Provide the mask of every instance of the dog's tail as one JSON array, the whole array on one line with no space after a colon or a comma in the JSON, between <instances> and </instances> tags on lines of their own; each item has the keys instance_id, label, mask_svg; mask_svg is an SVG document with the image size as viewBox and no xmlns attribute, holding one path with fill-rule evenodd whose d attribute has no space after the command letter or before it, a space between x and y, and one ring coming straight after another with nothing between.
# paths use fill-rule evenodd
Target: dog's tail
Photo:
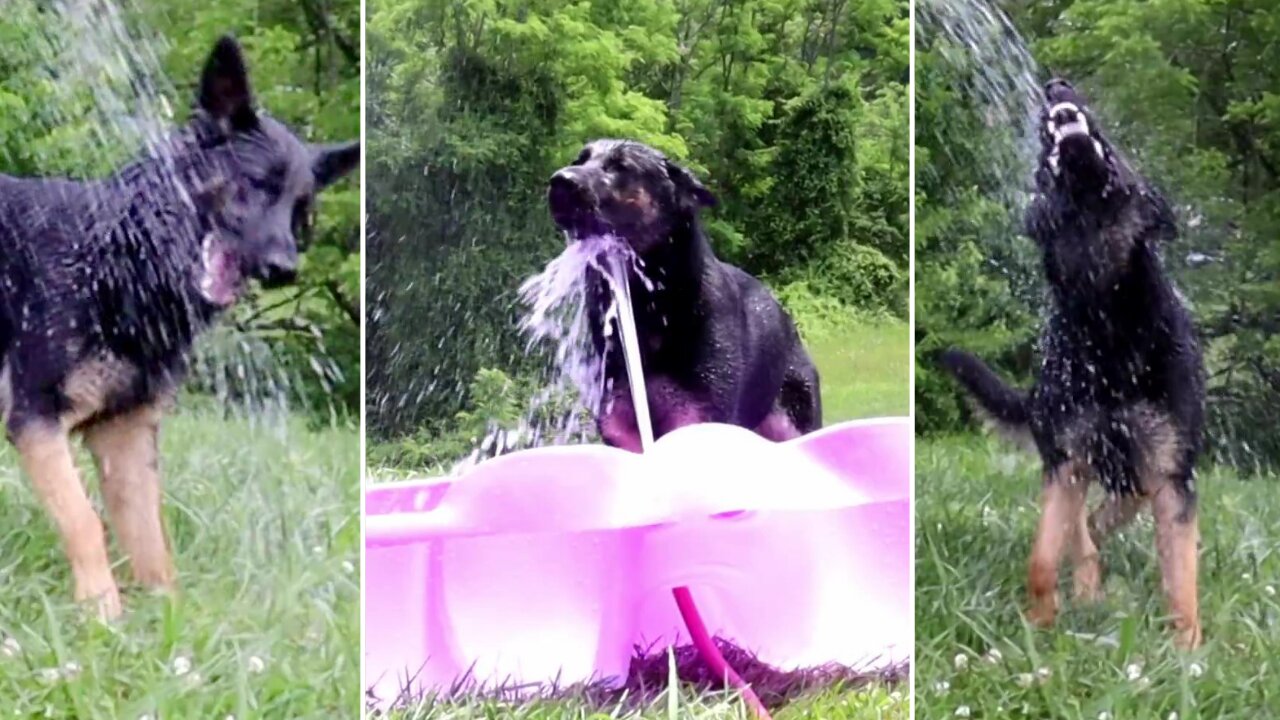
<instances>
[{"instance_id":1,"label":"dog's tail","mask_svg":"<svg viewBox=\"0 0 1280 720\"><path fill-rule=\"evenodd\" d=\"M940 356L941 366L959 381L972 399L975 411L1002 435L1023 446L1032 445L1030 436L1028 399L1025 393L1007 384L981 360L972 354L958 349L949 349Z\"/></svg>"}]
</instances>

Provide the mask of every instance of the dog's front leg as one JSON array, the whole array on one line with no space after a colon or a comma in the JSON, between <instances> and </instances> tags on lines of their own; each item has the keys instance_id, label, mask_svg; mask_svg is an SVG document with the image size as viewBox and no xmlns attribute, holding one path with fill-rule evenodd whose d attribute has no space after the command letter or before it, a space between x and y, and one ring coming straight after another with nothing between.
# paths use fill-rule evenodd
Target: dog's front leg
<instances>
[{"instance_id":1,"label":"dog's front leg","mask_svg":"<svg viewBox=\"0 0 1280 720\"><path fill-rule=\"evenodd\" d=\"M162 495L157 446L160 411L153 406L145 406L91 427L84 436L96 462L111 522L121 545L130 558L135 581L146 587L167 590L173 587L175 575L161 515Z\"/></svg>"},{"instance_id":2,"label":"dog's front leg","mask_svg":"<svg viewBox=\"0 0 1280 720\"><path fill-rule=\"evenodd\" d=\"M75 467L69 437L65 428L53 422L34 422L13 430L14 443L18 450L24 470L30 477L37 494L51 516L61 536L74 578L74 596L77 601L95 601L100 616L106 619L118 617L122 610L119 594L108 559L102 522L90 502Z\"/></svg>"},{"instance_id":3,"label":"dog's front leg","mask_svg":"<svg viewBox=\"0 0 1280 720\"><path fill-rule=\"evenodd\" d=\"M1028 584L1031 605L1027 617L1033 624L1043 627L1051 625L1056 618L1059 603L1057 587L1060 562L1069 541L1075 545L1079 540L1079 533L1084 531L1084 510L1087 486L1086 478L1077 471L1074 463L1066 462L1046 472L1042 494L1042 512L1029 563ZM1078 554L1084 548L1078 548L1072 554Z\"/></svg>"},{"instance_id":4,"label":"dog's front leg","mask_svg":"<svg viewBox=\"0 0 1280 720\"><path fill-rule=\"evenodd\" d=\"M1162 572L1162 582L1169 604L1175 631L1175 643L1180 649L1189 650L1198 647L1203 639L1198 614L1198 591L1197 587L1198 559L1198 522L1195 507L1171 482L1159 487L1152 498L1152 507L1155 520L1157 548Z\"/></svg>"}]
</instances>

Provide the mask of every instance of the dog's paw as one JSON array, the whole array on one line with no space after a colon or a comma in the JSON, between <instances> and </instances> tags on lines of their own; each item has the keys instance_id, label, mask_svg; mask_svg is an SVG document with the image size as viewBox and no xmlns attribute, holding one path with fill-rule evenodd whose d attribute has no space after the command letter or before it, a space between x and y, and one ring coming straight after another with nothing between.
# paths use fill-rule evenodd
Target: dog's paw
<instances>
[{"instance_id":1,"label":"dog's paw","mask_svg":"<svg viewBox=\"0 0 1280 720\"><path fill-rule=\"evenodd\" d=\"M101 621L108 622L118 619L123 614L123 606L118 588L112 583L109 588L100 592L92 593L86 590L83 595L79 589L76 594L76 599L94 616Z\"/></svg>"},{"instance_id":2,"label":"dog's paw","mask_svg":"<svg viewBox=\"0 0 1280 720\"><path fill-rule=\"evenodd\" d=\"M1028 621L1034 626L1042 628L1051 627L1055 622L1058 609L1058 598L1056 592L1033 598L1027 613Z\"/></svg>"},{"instance_id":3,"label":"dog's paw","mask_svg":"<svg viewBox=\"0 0 1280 720\"><path fill-rule=\"evenodd\" d=\"M1176 621L1175 626L1174 644L1179 650L1186 651L1196 650L1201 644L1203 640L1201 627L1199 622L1190 622Z\"/></svg>"},{"instance_id":4,"label":"dog's paw","mask_svg":"<svg viewBox=\"0 0 1280 720\"><path fill-rule=\"evenodd\" d=\"M1102 601L1105 595L1101 581L1101 571L1100 564L1096 561L1084 563L1075 569L1073 575L1073 597L1075 601L1083 603L1096 603Z\"/></svg>"}]
</instances>

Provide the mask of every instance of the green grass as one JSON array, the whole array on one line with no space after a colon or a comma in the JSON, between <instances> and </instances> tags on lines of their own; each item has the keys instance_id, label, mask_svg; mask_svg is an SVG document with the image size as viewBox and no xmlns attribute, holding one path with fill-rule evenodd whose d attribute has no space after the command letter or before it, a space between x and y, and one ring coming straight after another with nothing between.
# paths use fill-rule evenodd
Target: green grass
<instances>
[{"instance_id":1,"label":"green grass","mask_svg":"<svg viewBox=\"0 0 1280 720\"><path fill-rule=\"evenodd\" d=\"M1280 509L1275 478L1244 480L1224 468L1200 474L1200 598L1206 645L1193 653L1176 652L1170 642L1149 513L1102 546L1106 599L1094 606L1071 603L1069 582L1062 585L1064 609L1052 630L1032 630L1023 620L1026 560L1037 515L1038 467L1032 459L995 442L972 436L917 444L916 708L919 719L973 717L1185 720L1280 717L1280 668L1275 664L1280 643ZM1000 652L998 663L983 659L992 648Z\"/></svg>"},{"instance_id":2,"label":"green grass","mask_svg":"<svg viewBox=\"0 0 1280 720\"><path fill-rule=\"evenodd\" d=\"M355 717L360 706L358 592L359 535L358 434L352 429L311 432L300 421L272 424L223 419L207 410L190 410L172 415L162 429L161 460L166 486L166 517L181 588L173 599L125 588L126 617L110 626L88 618L70 599L71 578L56 535L24 479L17 473L15 453L6 446L0 453L0 635L10 643L0 646L0 716L57 718L310 718ZM127 580L127 568L117 563L116 578ZM96 498L96 476L86 473Z\"/></svg>"},{"instance_id":3,"label":"green grass","mask_svg":"<svg viewBox=\"0 0 1280 720\"><path fill-rule=\"evenodd\" d=\"M906 322L885 319L876 321L857 321L843 327L827 330L806 339L806 345L818 368L822 390L824 423L829 424L852 419L882 416L907 416L910 410L909 376L910 332Z\"/></svg>"},{"instance_id":4,"label":"green grass","mask_svg":"<svg viewBox=\"0 0 1280 720\"><path fill-rule=\"evenodd\" d=\"M628 703L614 707L602 707L582 700L566 699L515 703L474 697L424 703L410 710L396 711L389 716L391 720L487 720L494 718L513 720L752 720L753 716L738 698L726 693L708 693L700 695L682 691L673 696L668 692L645 706L635 707ZM773 713L774 720L906 720L910 717L909 704L904 691L876 686L848 691L835 688L803 698Z\"/></svg>"}]
</instances>

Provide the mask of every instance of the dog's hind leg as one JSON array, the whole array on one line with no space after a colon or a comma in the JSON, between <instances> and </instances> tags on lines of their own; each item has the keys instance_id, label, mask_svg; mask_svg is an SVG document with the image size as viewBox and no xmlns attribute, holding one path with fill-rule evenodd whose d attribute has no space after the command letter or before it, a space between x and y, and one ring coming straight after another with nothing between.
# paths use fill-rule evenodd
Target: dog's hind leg
<instances>
[{"instance_id":1,"label":"dog's hind leg","mask_svg":"<svg viewBox=\"0 0 1280 720\"><path fill-rule=\"evenodd\" d=\"M13 429L12 434L24 469L31 479L36 492L53 519L62 539L74 578L74 595L77 601L95 601L100 616L109 619L119 616L122 610L119 594L108 559L102 522L90 502L77 472L67 431L60 424L35 422Z\"/></svg>"},{"instance_id":2,"label":"dog's hind leg","mask_svg":"<svg viewBox=\"0 0 1280 720\"><path fill-rule=\"evenodd\" d=\"M1070 553L1073 567L1073 596L1077 601L1096 602L1102 599L1101 577L1102 573L1099 550L1090 532L1089 515L1086 504L1082 498L1076 520L1073 524Z\"/></svg>"},{"instance_id":3,"label":"dog's hind leg","mask_svg":"<svg viewBox=\"0 0 1280 720\"><path fill-rule=\"evenodd\" d=\"M1058 575L1061 559L1068 542L1076 543L1083 525L1083 511L1087 487L1087 477L1079 473L1074 463L1066 462L1048 470L1045 477L1042 493L1042 512L1029 563L1028 574L1028 587L1031 605L1028 611L1028 619L1037 626L1048 626L1054 622L1058 608Z\"/></svg>"},{"instance_id":4,"label":"dog's hind leg","mask_svg":"<svg viewBox=\"0 0 1280 720\"><path fill-rule=\"evenodd\" d=\"M160 412L155 406L143 407L94 425L86 431L85 438L97 465L111 522L119 542L130 558L135 581L146 587L169 590L174 584L174 572L161 514L162 502L157 443Z\"/></svg>"},{"instance_id":5,"label":"dog's hind leg","mask_svg":"<svg viewBox=\"0 0 1280 720\"><path fill-rule=\"evenodd\" d=\"M1170 482L1158 488L1151 499L1155 519L1157 548L1162 572L1162 584L1168 600L1175 630L1175 644L1182 649L1194 649L1200 645L1202 637L1198 614L1197 563L1198 525L1195 503Z\"/></svg>"}]
</instances>

